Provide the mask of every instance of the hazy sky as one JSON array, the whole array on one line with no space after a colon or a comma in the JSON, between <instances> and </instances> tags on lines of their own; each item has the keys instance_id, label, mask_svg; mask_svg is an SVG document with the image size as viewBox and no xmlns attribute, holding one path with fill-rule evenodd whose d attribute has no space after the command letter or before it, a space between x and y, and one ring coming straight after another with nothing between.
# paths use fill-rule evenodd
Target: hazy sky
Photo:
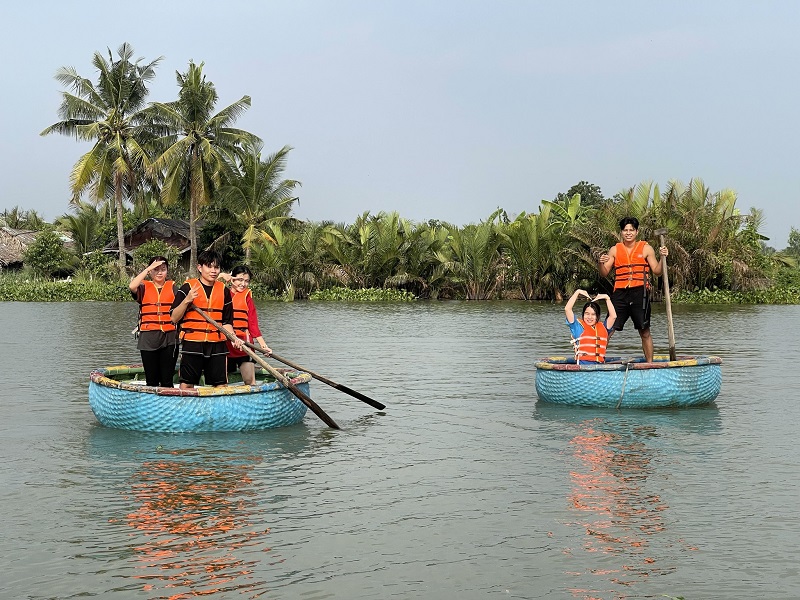
<instances>
[{"instance_id":1,"label":"hazy sky","mask_svg":"<svg viewBox=\"0 0 800 600\"><path fill-rule=\"evenodd\" d=\"M50 220L68 211L70 168L88 147L61 136L39 137L39 132L57 119L61 88L52 76L60 66L71 66L96 81L91 54L129 42L146 61L164 56L151 90L152 102L176 99L175 71L184 71L190 59L205 62L205 74L217 87L220 109L248 93L253 106L236 125L261 136L267 153L292 145L285 177L302 181L295 216L315 221L351 222L362 212L396 211L413 221L439 219L461 224L480 221L501 206L511 215L538 211L539 204L583 179L600 186L607 197L647 179L660 184L699 177L713 190L736 189L739 209L762 208L766 219L762 232L777 249L785 247L790 227L800 228L797 163L800 45L800 3L789 1L596 1L548 2L491 0L229 1L144 0L136 3L62 0L5 3L2 10L3 131L0 156L5 183L0 208L34 208Z\"/></svg>"}]
</instances>

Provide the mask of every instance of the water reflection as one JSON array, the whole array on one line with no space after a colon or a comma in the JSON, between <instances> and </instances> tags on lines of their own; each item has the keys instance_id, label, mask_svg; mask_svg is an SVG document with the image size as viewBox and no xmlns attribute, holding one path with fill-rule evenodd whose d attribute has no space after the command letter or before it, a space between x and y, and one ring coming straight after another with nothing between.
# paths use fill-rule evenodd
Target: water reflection
<instances>
[{"instance_id":1,"label":"water reflection","mask_svg":"<svg viewBox=\"0 0 800 600\"><path fill-rule=\"evenodd\" d=\"M693 545L670 535L669 498L662 491L664 482L676 464L667 445L677 436L713 433L720 427L718 409L646 411L642 412L595 411L538 404L535 418L566 426L571 436L568 443L570 488L566 502L575 519L564 524L569 528L582 530L581 546L565 549L565 554L575 558L580 570L566 572L581 583L568 589L574 597L595 600L610 594L619 600L636 595L632 588L639 582L676 572L675 550L697 550Z\"/></svg>"},{"instance_id":2,"label":"water reflection","mask_svg":"<svg viewBox=\"0 0 800 600\"><path fill-rule=\"evenodd\" d=\"M266 432L273 435L244 434L183 436L119 431L98 427L91 431L92 452L127 471L121 480L120 508L109 522L129 528L126 555L134 562L132 579L140 583L139 589L149 593L148 598L178 600L200 596L226 597L232 592L251 598L260 597L269 591L268 569L260 568L264 561L270 566L282 563L284 558L272 548L268 537L275 518L270 501L282 503L286 500L283 496L272 498L262 470L271 473L276 459L306 451L309 433L303 426Z\"/></svg>"}]
</instances>

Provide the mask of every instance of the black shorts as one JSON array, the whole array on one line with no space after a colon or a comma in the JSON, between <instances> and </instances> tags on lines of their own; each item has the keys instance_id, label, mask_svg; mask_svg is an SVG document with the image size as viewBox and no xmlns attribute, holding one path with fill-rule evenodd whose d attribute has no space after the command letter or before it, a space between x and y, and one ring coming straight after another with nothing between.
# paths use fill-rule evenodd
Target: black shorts
<instances>
[{"instance_id":1,"label":"black shorts","mask_svg":"<svg viewBox=\"0 0 800 600\"><path fill-rule=\"evenodd\" d=\"M228 356L227 363L227 369L228 373L232 373L237 371L241 364L246 362L255 363L255 362L250 356L246 355L239 357L232 357Z\"/></svg>"},{"instance_id":2,"label":"black shorts","mask_svg":"<svg viewBox=\"0 0 800 600\"><path fill-rule=\"evenodd\" d=\"M613 329L617 331L622 331L625 323L629 318L633 321L634 327L639 331L650 329L651 305L649 294L645 289L645 285L636 287L619 289L612 292L611 300L617 314Z\"/></svg>"},{"instance_id":3,"label":"black shorts","mask_svg":"<svg viewBox=\"0 0 800 600\"><path fill-rule=\"evenodd\" d=\"M184 342L181 357L179 375L180 382L195 385L199 383L201 375L204 375L206 385L214 386L227 384L227 351L224 342L217 343L205 342Z\"/></svg>"}]
</instances>

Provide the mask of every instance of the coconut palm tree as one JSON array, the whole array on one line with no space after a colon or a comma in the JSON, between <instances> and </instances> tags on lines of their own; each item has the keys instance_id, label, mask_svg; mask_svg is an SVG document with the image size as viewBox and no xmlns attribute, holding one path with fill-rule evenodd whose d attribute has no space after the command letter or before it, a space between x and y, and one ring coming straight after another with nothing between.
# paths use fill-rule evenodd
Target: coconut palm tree
<instances>
[{"instance_id":1,"label":"coconut palm tree","mask_svg":"<svg viewBox=\"0 0 800 600\"><path fill-rule=\"evenodd\" d=\"M70 176L74 204L78 202L82 193L88 190L92 200L100 203L113 196L116 209L120 271L124 270L126 261L123 220L124 200L129 199L136 193L140 180L148 165L148 157L145 146L152 138L148 119L143 111L148 93L148 83L155 77L155 69L162 57L146 64L140 64L142 59L132 60L134 49L126 42L117 49L117 60L108 49L108 59L98 52L94 54L92 64L98 72L97 85L79 75L73 67L61 67L55 77L60 83L72 91L62 92L62 103L58 113L61 119L41 132L42 136L54 133L73 136L80 141L94 141L92 148L77 161Z\"/></svg>"},{"instance_id":2,"label":"coconut palm tree","mask_svg":"<svg viewBox=\"0 0 800 600\"><path fill-rule=\"evenodd\" d=\"M262 144L257 143L242 157L239 173L218 191L218 204L231 218L235 223L244 228L242 239L246 265L251 263L251 250L256 240L274 241L267 230L270 225L279 224L289 217L292 205L297 199L294 195L295 188L301 184L297 180L282 179L291 146L285 146L265 159L261 159Z\"/></svg>"},{"instance_id":3,"label":"coconut palm tree","mask_svg":"<svg viewBox=\"0 0 800 600\"><path fill-rule=\"evenodd\" d=\"M75 243L75 251L79 257L96 249L99 235L99 227L104 217L98 207L90 203L78 201L71 208L74 214L65 214L57 220L57 226L62 230L68 232Z\"/></svg>"},{"instance_id":4,"label":"coconut palm tree","mask_svg":"<svg viewBox=\"0 0 800 600\"><path fill-rule=\"evenodd\" d=\"M161 198L165 204L180 202L189 204L190 236L191 243L190 258L191 265L196 265L197 253L196 224L201 206L209 204L218 190L233 177L237 160L242 160L246 149L260 142L258 137L246 131L230 127L251 104L251 98L246 95L217 113L214 112L218 97L214 84L206 80L203 70L204 63L196 64L191 61L185 73L176 72L177 82L180 88L178 100L168 103L152 103L150 113L161 134L156 143L161 150L159 156L153 161L150 172L153 177L163 174Z\"/></svg>"}]
</instances>

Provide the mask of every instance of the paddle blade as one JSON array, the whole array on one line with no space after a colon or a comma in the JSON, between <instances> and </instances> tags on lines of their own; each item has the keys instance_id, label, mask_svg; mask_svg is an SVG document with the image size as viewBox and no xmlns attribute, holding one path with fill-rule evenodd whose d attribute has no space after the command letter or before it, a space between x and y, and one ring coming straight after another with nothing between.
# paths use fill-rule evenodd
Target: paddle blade
<instances>
[{"instance_id":1,"label":"paddle blade","mask_svg":"<svg viewBox=\"0 0 800 600\"><path fill-rule=\"evenodd\" d=\"M358 399L379 410L383 410L386 408L385 405L365 395L346 386L342 384L336 384L334 387Z\"/></svg>"}]
</instances>

